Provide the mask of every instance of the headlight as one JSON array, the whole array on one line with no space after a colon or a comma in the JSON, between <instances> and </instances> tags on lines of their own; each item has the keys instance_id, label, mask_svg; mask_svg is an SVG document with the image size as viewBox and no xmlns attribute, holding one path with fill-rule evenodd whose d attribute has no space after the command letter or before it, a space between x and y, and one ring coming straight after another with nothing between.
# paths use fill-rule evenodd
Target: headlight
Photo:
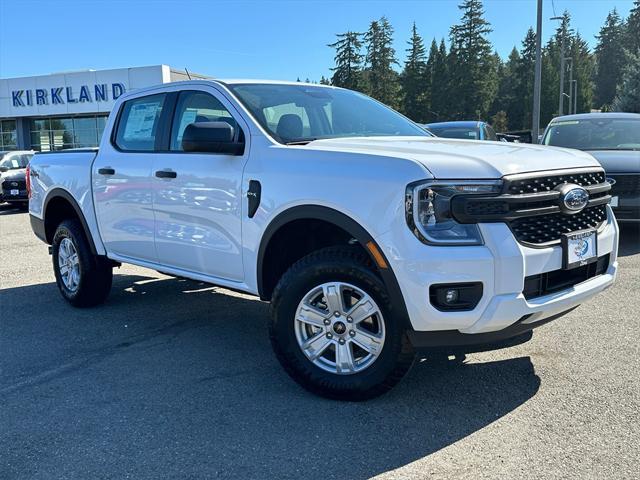
<instances>
[{"instance_id":1,"label":"headlight","mask_svg":"<svg viewBox=\"0 0 640 480\"><path fill-rule=\"evenodd\" d=\"M405 210L407 223L413 232L423 243L439 245L483 245L483 240L477 225L473 224L461 224L452 219L450 205L451 199L456 195L484 195L501 192L502 181L433 181L409 184L406 190Z\"/></svg>"}]
</instances>

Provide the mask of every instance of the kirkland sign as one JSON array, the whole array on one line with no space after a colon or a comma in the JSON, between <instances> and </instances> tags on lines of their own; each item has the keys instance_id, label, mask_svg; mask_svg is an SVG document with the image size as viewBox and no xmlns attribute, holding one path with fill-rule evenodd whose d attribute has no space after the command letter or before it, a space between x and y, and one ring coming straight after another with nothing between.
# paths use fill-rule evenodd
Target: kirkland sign
<instances>
[{"instance_id":1,"label":"kirkland sign","mask_svg":"<svg viewBox=\"0 0 640 480\"><path fill-rule=\"evenodd\" d=\"M70 86L45 89L40 88L33 90L13 90L11 93L12 103L14 107L21 107L37 105L47 105L101 102L106 102L115 100L125 92L125 88L124 83L119 83L104 84L82 85L77 92Z\"/></svg>"}]
</instances>

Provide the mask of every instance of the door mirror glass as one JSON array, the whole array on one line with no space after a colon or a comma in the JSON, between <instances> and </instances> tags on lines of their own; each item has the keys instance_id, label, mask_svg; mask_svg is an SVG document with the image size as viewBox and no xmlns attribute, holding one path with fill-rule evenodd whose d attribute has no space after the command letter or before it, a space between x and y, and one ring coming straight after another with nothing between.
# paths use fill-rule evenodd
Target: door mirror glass
<instances>
[{"instance_id":1,"label":"door mirror glass","mask_svg":"<svg viewBox=\"0 0 640 480\"><path fill-rule=\"evenodd\" d=\"M182 150L186 152L200 152L219 153L235 155L242 155L244 148L244 142L239 141L235 141L235 130L228 122L195 122L187 125L182 136Z\"/></svg>"}]
</instances>

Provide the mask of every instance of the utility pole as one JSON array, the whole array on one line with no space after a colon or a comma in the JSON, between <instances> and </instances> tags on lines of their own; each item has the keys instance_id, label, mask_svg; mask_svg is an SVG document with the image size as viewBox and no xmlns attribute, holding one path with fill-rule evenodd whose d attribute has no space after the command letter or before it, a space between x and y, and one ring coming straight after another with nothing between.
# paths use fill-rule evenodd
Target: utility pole
<instances>
[{"instance_id":1,"label":"utility pole","mask_svg":"<svg viewBox=\"0 0 640 480\"><path fill-rule=\"evenodd\" d=\"M573 94L573 61L572 57L566 57L565 60L570 62L569 69L569 93L568 98L569 102L568 109L568 114L572 114Z\"/></svg>"},{"instance_id":2,"label":"utility pole","mask_svg":"<svg viewBox=\"0 0 640 480\"><path fill-rule=\"evenodd\" d=\"M543 0L537 0L537 14L536 37L536 58L534 84L532 129L532 143L538 143L539 132L540 128L540 108L541 86L541 48L542 26L542 14Z\"/></svg>"},{"instance_id":3,"label":"utility pole","mask_svg":"<svg viewBox=\"0 0 640 480\"><path fill-rule=\"evenodd\" d=\"M574 102L573 109L573 113L576 114L577 112L577 100L578 92L577 79L574 79L573 81L574 87L573 104Z\"/></svg>"},{"instance_id":4,"label":"utility pole","mask_svg":"<svg viewBox=\"0 0 640 480\"><path fill-rule=\"evenodd\" d=\"M564 81L565 59L565 33L563 29L562 34L561 44L560 61L560 74L559 97L559 106L558 108L559 116L563 116L564 90ZM563 20L563 17L559 16L549 18L552 20Z\"/></svg>"}]
</instances>

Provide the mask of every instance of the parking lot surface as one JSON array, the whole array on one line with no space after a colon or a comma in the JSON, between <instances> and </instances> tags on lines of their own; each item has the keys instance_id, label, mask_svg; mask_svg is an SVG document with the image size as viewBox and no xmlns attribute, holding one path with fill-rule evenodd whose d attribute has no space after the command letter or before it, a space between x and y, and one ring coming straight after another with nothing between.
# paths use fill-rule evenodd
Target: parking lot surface
<instances>
[{"instance_id":1,"label":"parking lot surface","mask_svg":"<svg viewBox=\"0 0 640 480\"><path fill-rule=\"evenodd\" d=\"M256 299L203 284L170 278L146 269L126 266L116 270L112 293L105 305L85 310L70 308L57 292L46 246L33 236L26 213L0 205L0 479L121 478L363 479L482 478L638 478L640 385L638 328L640 321L640 243L638 229L624 229L618 283L603 294L564 317L537 330L529 343L494 352L469 355L464 365L440 365L423 358L400 385L385 396L365 403L342 403L318 398L301 389L283 372L272 353L267 336L268 305Z\"/></svg>"}]
</instances>

